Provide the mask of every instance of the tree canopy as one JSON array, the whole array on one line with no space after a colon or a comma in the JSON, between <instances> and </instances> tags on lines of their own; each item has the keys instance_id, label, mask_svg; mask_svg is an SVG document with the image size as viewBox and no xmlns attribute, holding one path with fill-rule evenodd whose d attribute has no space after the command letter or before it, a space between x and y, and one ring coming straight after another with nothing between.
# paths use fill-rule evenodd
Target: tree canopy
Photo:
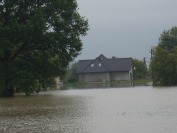
<instances>
[{"instance_id":1,"label":"tree canopy","mask_svg":"<svg viewBox=\"0 0 177 133\"><path fill-rule=\"evenodd\" d=\"M85 36L88 29L88 21L78 13L78 6L76 0L0 0L0 95L12 96L14 88L19 88L24 91L28 94L34 91L39 91L43 87L47 86L50 79L56 76L63 75L68 64L71 61L79 54L82 49L82 45L81 36Z\"/></svg>"},{"instance_id":2,"label":"tree canopy","mask_svg":"<svg viewBox=\"0 0 177 133\"><path fill-rule=\"evenodd\" d=\"M161 85L166 86L177 85L177 27L172 27L170 30L166 31L163 32L160 37L158 46L156 46L153 50L151 63L152 77L154 86L155 85Z\"/></svg>"}]
</instances>

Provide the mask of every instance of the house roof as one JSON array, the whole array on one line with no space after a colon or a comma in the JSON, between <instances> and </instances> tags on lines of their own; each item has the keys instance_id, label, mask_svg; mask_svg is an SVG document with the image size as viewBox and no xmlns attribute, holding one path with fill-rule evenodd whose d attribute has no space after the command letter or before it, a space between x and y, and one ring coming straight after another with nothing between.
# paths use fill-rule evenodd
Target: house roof
<instances>
[{"instance_id":1,"label":"house roof","mask_svg":"<svg viewBox=\"0 0 177 133\"><path fill-rule=\"evenodd\" d=\"M79 60L77 69L77 73L86 73L103 72L117 72L126 71L130 71L133 63L132 58L116 58L114 57L110 59L111 58L107 58L103 55L98 56L96 59L88 60Z\"/></svg>"}]
</instances>

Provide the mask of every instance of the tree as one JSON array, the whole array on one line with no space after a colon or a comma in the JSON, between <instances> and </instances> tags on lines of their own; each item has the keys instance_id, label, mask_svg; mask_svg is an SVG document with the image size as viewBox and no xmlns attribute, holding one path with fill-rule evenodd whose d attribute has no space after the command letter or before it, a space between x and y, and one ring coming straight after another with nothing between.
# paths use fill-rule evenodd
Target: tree
<instances>
[{"instance_id":1,"label":"tree","mask_svg":"<svg viewBox=\"0 0 177 133\"><path fill-rule=\"evenodd\" d=\"M78 62L75 62L71 64L69 69L67 71L67 75L66 79L67 77L67 82L71 82L69 83L78 81L77 68Z\"/></svg>"},{"instance_id":2,"label":"tree","mask_svg":"<svg viewBox=\"0 0 177 133\"><path fill-rule=\"evenodd\" d=\"M177 44L177 27L172 27L170 30L164 31L161 35L159 39L159 44L157 45L163 48L168 50L169 52L174 49L175 46L176 48Z\"/></svg>"},{"instance_id":3,"label":"tree","mask_svg":"<svg viewBox=\"0 0 177 133\"><path fill-rule=\"evenodd\" d=\"M88 29L88 21L78 13L77 3L76 0L28 0L24 1L20 0L0 0L0 76L1 80L0 91L0 95L9 96L13 96L14 88L19 88L29 94L34 91L40 91L41 88L47 86L51 78L64 74L69 62L73 60L80 52L82 48L82 42L80 38L81 36L85 36Z\"/></svg>"},{"instance_id":4,"label":"tree","mask_svg":"<svg viewBox=\"0 0 177 133\"><path fill-rule=\"evenodd\" d=\"M145 62L137 59L133 59L134 69L135 67L134 74L134 79L141 79L146 78L147 72L147 70Z\"/></svg>"},{"instance_id":5,"label":"tree","mask_svg":"<svg viewBox=\"0 0 177 133\"><path fill-rule=\"evenodd\" d=\"M155 85L169 86L170 85L177 85L177 27L172 27L170 30L162 32L161 37L160 37L158 46L157 46L153 49L153 53L151 62L151 66L153 83Z\"/></svg>"}]
</instances>

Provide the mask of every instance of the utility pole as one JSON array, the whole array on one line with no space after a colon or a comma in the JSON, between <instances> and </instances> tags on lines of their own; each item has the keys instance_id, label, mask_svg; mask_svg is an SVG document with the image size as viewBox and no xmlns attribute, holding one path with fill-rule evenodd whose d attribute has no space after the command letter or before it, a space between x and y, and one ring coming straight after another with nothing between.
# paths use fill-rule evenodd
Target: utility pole
<instances>
[{"instance_id":1,"label":"utility pole","mask_svg":"<svg viewBox=\"0 0 177 133\"><path fill-rule=\"evenodd\" d=\"M150 52L151 54L151 62L152 60L153 56L152 58L153 54L153 50L152 47Z\"/></svg>"},{"instance_id":2,"label":"utility pole","mask_svg":"<svg viewBox=\"0 0 177 133\"><path fill-rule=\"evenodd\" d=\"M143 63L144 61L144 78L146 78L147 68L146 60L144 56Z\"/></svg>"}]
</instances>

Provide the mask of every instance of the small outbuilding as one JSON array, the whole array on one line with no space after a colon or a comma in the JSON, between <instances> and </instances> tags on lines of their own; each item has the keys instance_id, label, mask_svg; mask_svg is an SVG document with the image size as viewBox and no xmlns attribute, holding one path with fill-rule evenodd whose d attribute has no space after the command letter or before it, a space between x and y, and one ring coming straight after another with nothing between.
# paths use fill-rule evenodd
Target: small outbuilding
<instances>
[{"instance_id":1,"label":"small outbuilding","mask_svg":"<svg viewBox=\"0 0 177 133\"><path fill-rule=\"evenodd\" d=\"M128 81L133 80L133 59L131 58L118 58L114 57L110 58L106 58L105 56L101 54L101 55L96 58L97 59L85 60L79 60L77 69L77 73L79 76L79 81L84 82L104 82L115 81L124 80Z\"/></svg>"}]
</instances>

